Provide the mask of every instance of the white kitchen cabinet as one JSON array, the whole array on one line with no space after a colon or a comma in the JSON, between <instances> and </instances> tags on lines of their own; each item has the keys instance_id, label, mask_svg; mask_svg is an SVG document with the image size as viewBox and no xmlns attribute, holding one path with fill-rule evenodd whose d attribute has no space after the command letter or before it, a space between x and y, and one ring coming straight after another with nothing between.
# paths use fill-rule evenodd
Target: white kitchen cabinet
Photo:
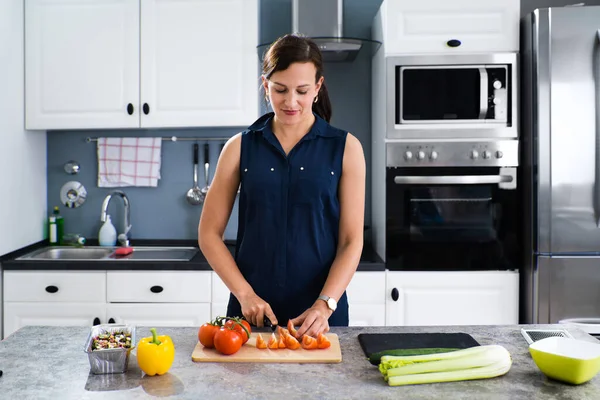
<instances>
[{"instance_id":1,"label":"white kitchen cabinet","mask_svg":"<svg viewBox=\"0 0 600 400\"><path fill-rule=\"evenodd\" d=\"M479 52L518 52L519 45L520 0L498 0L492 1L470 0L456 0L451 2L444 0L384 0L376 16L373 25L376 30L373 34L374 39L383 40L385 55L420 54L428 53L443 54L457 54ZM451 40L460 40L460 45L453 48Z\"/></svg>"},{"instance_id":2,"label":"white kitchen cabinet","mask_svg":"<svg viewBox=\"0 0 600 400\"><path fill-rule=\"evenodd\" d=\"M112 318L115 323L122 323L148 327L165 326L175 327L179 326L194 327L198 327L210 320L210 303L137 303L135 304L109 304L106 309L106 315L109 320Z\"/></svg>"},{"instance_id":3,"label":"white kitchen cabinet","mask_svg":"<svg viewBox=\"0 0 600 400\"><path fill-rule=\"evenodd\" d=\"M26 129L124 128L139 127L140 110L139 101L139 0L76 0L72 1L54 0L25 0L25 73ZM133 113L128 115L127 105L132 103Z\"/></svg>"},{"instance_id":4,"label":"white kitchen cabinet","mask_svg":"<svg viewBox=\"0 0 600 400\"><path fill-rule=\"evenodd\" d=\"M519 273L511 271L452 271L446 272L430 271L388 271L386 293L386 325L393 326L470 325L485 325L518 324L519 287Z\"/></svg>"},{"instance_id":5,"label":"white kitchen cabinet","mask_svg":"<svg viewBox=\"0 0 600 400\"><path fill-rule=\"evenodd\" d=\"M217 274L216 272L211 272L212 287L211 310L211 319L215 320L214 319L218 316L226 316L228 302L229 302L230 291L224 283Z\"/></svg>"},{"instance_id":6,"label":"white kitchen cabinet","mask_svg":"<svg viewBox=\"0 0 600 400\"><path fill-rule=\"evenodd\" d=\"M385 326L385 303L386 271L357 271L354 275L347 289L347 293L349 304L349 326Z\"/></svg>"},{"instance_id":7,"label":"white kitchen cabinet","mask_svg":"<svg viewBox=\"0 0 600 400\"><path fill-rule=\"evenodd\" d=\"M107 323L105 303L68 303L16 302L6 301L4 304L4 339L20 328L28 325L49 326L91 326L96 323Z\"/></svg>"},{"instance_id":8,"label":"white kitchen cabinet","mask_svg":"<svg viewBox=\"0 0 600 400\"><path fill-rule=\"evenodd\" d=\"M4 338L22 327L28 325L41 325L90 326L95 323L106 323L106 271L76 271L72 272L52 271L5 271L3 283L4 301Z\"/></svg>"},{"instance_id":9,"label":"white kitchen cabinet","mask_svg":"<svg viewBox=\"0 0 600 400\"><path fill-rule=\"evenodd\" d=\"M256 47L258 40L258 0L69 0L27 0L25 12L26 50L26 129L66 129L210 126L246 126L258 117L258 61Z\"/></svg>"},{"instance_id":10,"label":"white kitchen cabinet","mask_svg":"<svg viewBox=\"0 0 600 400\"><path fill-rule=\"evenodd\" d=\"M211 303L211 271L173 271L166 270L164 271L107 271L107 293L106 298L108 303Z\"/></svg>"},{"instance_id":11,"label":"white kitchen cabinet","mask_svg":"<svg viewBox=\"0 0 600 400\"><path fill-rule=\"evenodd\" d=\"M126 323L144 326L199 326L211 319L211 271L107 271L107 319L112 319L117 323Z\"/></svg>"}]
</instances>

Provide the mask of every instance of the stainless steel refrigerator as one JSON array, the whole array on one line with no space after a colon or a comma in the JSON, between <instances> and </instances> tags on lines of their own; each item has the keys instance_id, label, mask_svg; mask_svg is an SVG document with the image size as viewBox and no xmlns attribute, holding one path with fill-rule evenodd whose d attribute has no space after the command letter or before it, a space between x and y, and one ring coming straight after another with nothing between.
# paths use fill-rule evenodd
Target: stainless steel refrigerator
<instances>
[{"instance_id":1,"label":"stainless steel refrigerator","mask_svg":"<svg viewBox=\"0 0 600 400\"><path fill-rule=\"evenodd\" d=\"M539 9L523 18L521 26L521 136L523 140L523 180L526 185L526 230L524 236L527 257L522 275L521 296L521 323L555 323L565 319L580 318L596 322L593 318L600 318L600 7L589 6Z\"/></svg>"}]
</instances>

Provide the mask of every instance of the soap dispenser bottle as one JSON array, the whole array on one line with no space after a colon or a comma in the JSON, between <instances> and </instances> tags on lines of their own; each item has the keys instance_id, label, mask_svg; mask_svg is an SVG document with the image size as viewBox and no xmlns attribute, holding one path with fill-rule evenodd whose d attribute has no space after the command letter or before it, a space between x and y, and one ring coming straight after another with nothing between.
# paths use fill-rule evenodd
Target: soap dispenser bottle
<instances>
[{"instance_id":1,"label":"soap dispenser bottle","mask_svg":"<svg viewBox=\"0 0 600 400\"><path fill-rule=\"evenodd\" d=\"M50 215L48 222L48 231L49 241L50 245L60 245L63 243L64 225L64 220L59 211L59 207L55 205L52 215Z\"/></svg>"},{"instance_id":2,"label":"soap dispenser bottle","mask_svg":"<svg viewBox=\"0 0 600 400\"><path fill-rule=\"evenodd\" d=\"M106 215L106 220L100 229L99 234L99 242L100 246L115 246L117 238L117 232L111 221L110 215Z\"/></svg>"}]
</instances>

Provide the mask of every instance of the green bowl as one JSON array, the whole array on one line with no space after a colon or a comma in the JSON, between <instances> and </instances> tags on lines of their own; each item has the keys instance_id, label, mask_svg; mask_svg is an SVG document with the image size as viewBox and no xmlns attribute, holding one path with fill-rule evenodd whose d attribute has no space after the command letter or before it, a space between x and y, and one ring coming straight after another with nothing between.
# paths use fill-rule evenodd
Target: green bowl
<instances>
[{"instance_id":1,"label":"green bowl","mask_svg":"<svg viewBox=\"0 0 600 400\"><path fill-rule=\"evenodd\" d=\"M560 337L550 337L532 343L529 347L530 353L535 363L542 372L547 376L553 379L564 382L577 385L591 380L600 370L600 343L595 343L587 341L570 338Z\"/></svg>"}]
</instances>

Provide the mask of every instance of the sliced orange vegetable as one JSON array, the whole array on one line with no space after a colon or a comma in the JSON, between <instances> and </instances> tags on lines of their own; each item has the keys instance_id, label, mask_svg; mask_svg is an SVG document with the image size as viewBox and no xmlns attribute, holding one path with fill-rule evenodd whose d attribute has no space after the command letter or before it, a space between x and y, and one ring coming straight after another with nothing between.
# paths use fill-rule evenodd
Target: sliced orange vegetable
<instances>
[{"instance_id":1,"label":"sliced orange vegetable","mask_svg":"<svg viewBox=\"0 0 600 400\"><path fill-rule=\"evenodd\" d=\"M276 337L274 332L273 332L268 342L267 347L270 349L278 349L278 342L277 337Z\"/></svg>"},{"instance_id":2,"label":"sliced orange vegetable","mask_svg":"<svg viewBox=\"0 0 600 400\"><path fill-rule=\"evenodd\" d=\"M302 348L309 350L316 349L318 348L318 344L317 341L318 340L313 337L308 335L304 335L302 339L302 343L301 344Z\"/></svg>"},{"instance_id":3,"label":"sliced orange vegetable","mask_svg":"<svg viewBox=\"0 0 600 400\"><path fill-rule=\"evenodd\" d=\"M288 334L284 336L285 343L287 348L293 350L299 349L301 346L297 339L290 334L288 332Z\"/></svg>"},{"instance_id":4,"label":"sliced orange vegetable","mask_svg":"<svg viewBox=\"0 0 600 400\"><path fill-rule=\"evenodd\" d=\"M263 338L261 334L260 333L257 335L256 342L256 348L261 349L267 349L267 345Z\"/></svg>"},{"instance_id":5,"label":"sliced orange vegetable","mask_svg":"<svg viewBox=\"0 0 600 400\"><path fill-rule=\"evenodd\" d=\"M331 345L331 343L327 337L322 333L320 333L317 338L317 347L320 349L325 349L330 347Z\"/></svg>"},{"instance_id":6,"label":"sliced orange vegetable","mask_svg":"<svg viewBox=\"0 0 600 400\"><path fill-rule=\"evenodd\" d=\"M286 345L284 339L284 335L280 335L279 337L278 344L278 348L281 349L285 349L286 347Z\"/></svg>"},{"instance_id":7,"label":"sliced orange vegetable","mask_svg":"<svg viewBox=\"0 0 600 400\"><path fill-rule=\"evenodd\" d=\"M288 330L290 334L296 338L298 338L297 331L292 323L291 319L290 321L289 319L287 325L287 330Z\"/></svg>"},{"instance_id":8,"label":"sliced orange vegetable","mask_svg":"<svg viewBox=\"0 0 600 400\"><path fill-rule=\"evenodd\" d=\"M277 326L277 333L281 336L286 336L284 335L289 334L288 330L285 328L280 327L282 326Z\"/></svg>"}]
</instances>

